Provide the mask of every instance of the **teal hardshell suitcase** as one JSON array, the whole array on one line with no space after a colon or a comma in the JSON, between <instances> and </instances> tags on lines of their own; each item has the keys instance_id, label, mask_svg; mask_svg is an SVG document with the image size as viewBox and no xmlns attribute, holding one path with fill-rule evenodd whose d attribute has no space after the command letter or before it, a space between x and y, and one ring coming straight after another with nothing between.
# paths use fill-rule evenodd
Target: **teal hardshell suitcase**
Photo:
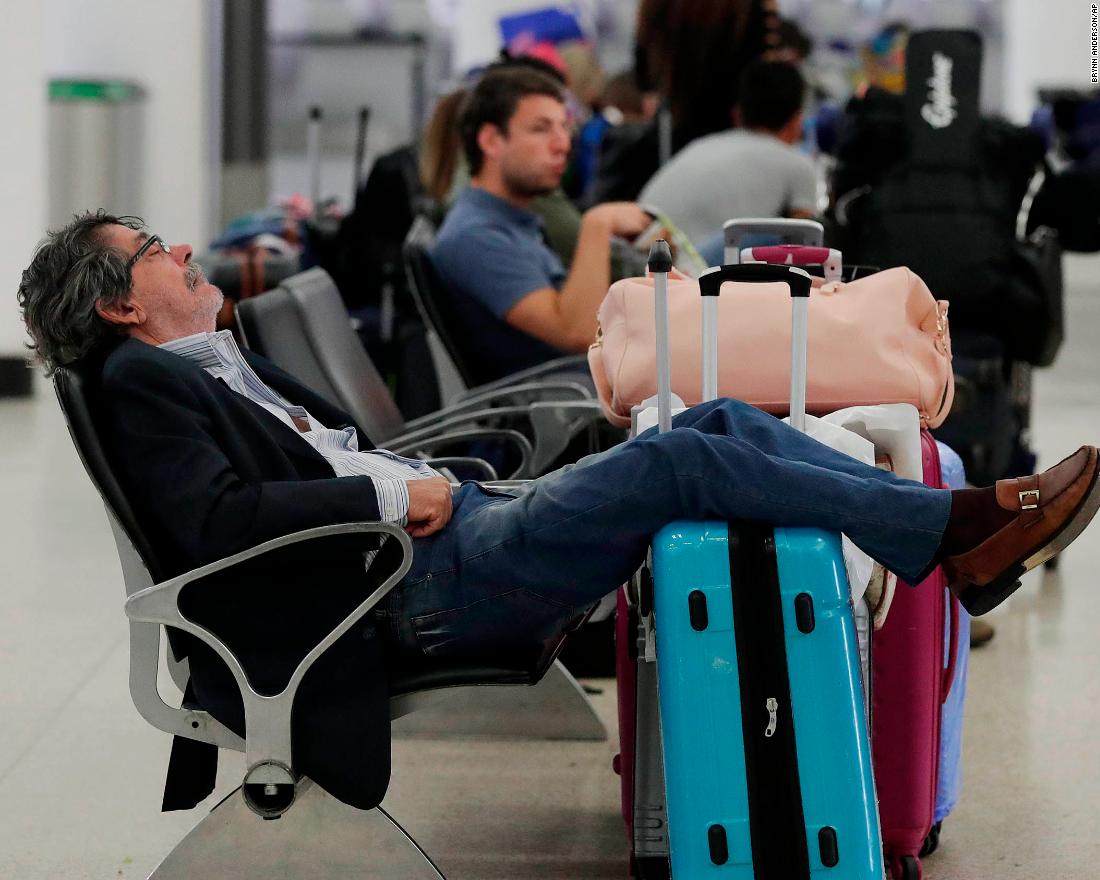
<instances>
[{"instance_id":1,"label":"teal hardshell suitcase","mask_svg":"<svg viewBox=\"0 0 1100 880\"><path fill-rule=\"evenodd\" d=\"M752 522L685 521L669 524L655 536L652 547L654 614L671 869L674 880L710 877L763 880L834 877L849 880L882 880L884 868L857 638L839 534L814 529L775 527ZM791 424L805 429L806 325L810 276L795 267L749 264L714 268L699 278L704 302L704 399L715 395L717 350L705 340L715 337L717 295L724 281L787 282L791 290L793 307ZM657 244L649 262L656 281L658 348L658 404L660 430L670 429L666 324L661 320L666 304L665 273L670 262Z\"/></svg>"}]
</instances>

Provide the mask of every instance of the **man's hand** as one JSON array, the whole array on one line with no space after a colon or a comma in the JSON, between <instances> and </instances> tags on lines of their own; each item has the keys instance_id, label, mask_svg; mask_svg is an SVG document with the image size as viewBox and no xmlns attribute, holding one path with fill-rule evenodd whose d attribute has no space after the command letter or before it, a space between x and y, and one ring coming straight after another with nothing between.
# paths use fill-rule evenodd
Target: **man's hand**
<instances>
[{"instance_id":1,"label":"man's hand","mask_svg":"<svg viewBox=\"0 0 1100 880\"><path fill-rule=\"evenodd\" d=\"M585 212L584 219L601 225L607 230L608 234L632 239L641 234L653 221L652 216L635 203L629 202L608 202L596 206Z\"/></svg>"},{"instance_id":2,"label":"man's hand","mask_svg":"<svg viewBox=\"0 0 1100 880\"><path fill-rule=\"evenodd\" d=\"M447 478L439 476L422 479L406 481L409 498L406 531L413 538L425 537L439 531L450 521L452 514L452 495L451 486Z\"/></svg>"}]
</instances>

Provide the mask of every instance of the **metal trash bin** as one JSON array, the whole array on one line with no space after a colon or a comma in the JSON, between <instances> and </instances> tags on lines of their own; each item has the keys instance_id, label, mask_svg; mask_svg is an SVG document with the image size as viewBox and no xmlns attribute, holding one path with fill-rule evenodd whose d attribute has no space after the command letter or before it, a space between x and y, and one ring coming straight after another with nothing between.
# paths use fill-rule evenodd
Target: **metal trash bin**
<instances>
[{"instance_id":1,"label":"metal trash bin","mask_svg":"<svg viewBox=\"0 0 1100 880\"><path fill-rule=\"evenodd\" d=\"M55 227L66 224L75 213L102 208L112 213L142 215L143 206L143 114L144 90L135 83L110 80L64 80L49 81L48 139L49 171L49 225Z\"/></svg>"}]
</instances>

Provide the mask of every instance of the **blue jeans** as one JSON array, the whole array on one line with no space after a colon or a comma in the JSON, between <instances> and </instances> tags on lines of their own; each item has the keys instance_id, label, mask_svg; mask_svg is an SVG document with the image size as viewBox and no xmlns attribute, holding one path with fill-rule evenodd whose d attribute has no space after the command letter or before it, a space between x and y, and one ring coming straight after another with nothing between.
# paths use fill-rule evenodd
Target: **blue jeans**
<instances>
[{"instance_id":1,"label":"blue jeans","mask_svg":"<svg viewBox=\"0 0 1100 880\"><path fill-rule=\"evenodd\" d=\"M441 532L415 541L413 567L391 595L388 610L402 646L435 657L492 650L549 636L560 624L628 580L643 561L653 534L672 520L739 519L843 531L868 554L910 583L918 583L930 566L951 509L950 495L861 463L798 432L781 421L739 401L719 400L695 407L675 418L671 432L647 431L635 439L544 476L514 495L497 494L468 482L455 493L453 519Z\"/></svg>"}]
</instances>

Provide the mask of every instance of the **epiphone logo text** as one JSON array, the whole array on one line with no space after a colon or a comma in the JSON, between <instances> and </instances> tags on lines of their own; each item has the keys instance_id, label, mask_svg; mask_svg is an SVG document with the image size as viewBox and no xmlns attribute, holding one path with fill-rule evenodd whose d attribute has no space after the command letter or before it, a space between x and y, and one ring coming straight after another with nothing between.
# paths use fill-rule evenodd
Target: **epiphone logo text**
<instances>
[{"instance_id":1,"label":"epiphone logo text","mask_svg":"<svg viewBox=\"0 0 1100 880\"><path fill-rule=\"evenodd\" d=\"M936 129L946 128L955 120L957 113L955 107L957 102L952 92L952 74L953 62L951 58L940 52L934 52L932 59L932 76L926 81L929 87L928 102L921 107L921 116L929 125Z\"/></svg>"}]
</instances>

